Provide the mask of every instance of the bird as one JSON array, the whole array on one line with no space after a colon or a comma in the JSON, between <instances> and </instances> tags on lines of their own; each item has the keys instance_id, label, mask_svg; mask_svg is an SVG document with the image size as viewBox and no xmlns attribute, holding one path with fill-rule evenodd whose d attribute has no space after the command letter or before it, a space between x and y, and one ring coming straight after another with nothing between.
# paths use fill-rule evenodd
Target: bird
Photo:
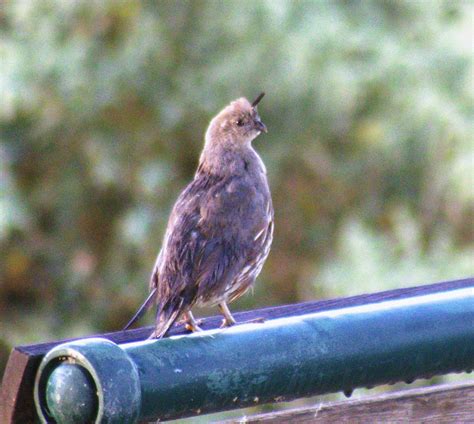
<instances>
[{"instance_id":1,"label":"bird","mask_svg":"<svg viewBox=\"0 0 474 424\"><path fill-rule=\"evenodd\" d=\"M162 338L180 317L187 329L193 332L202 330L190 310L195 306L218 306L223 317L222 327L233 326L236 322L229 309L228 304L243 295L255 282L270 251L274 229L274 212L265 164L252 146L252 141L262 133L268 132L260 117L256 107L266 93L261 93L251 104L244 96L231 102L211 120L206 132L204 145L196 172L193 179L180 194L171 212L160 251L158 255L151 275L149 296L124 328L125 331L155 303L156 307L155 326L150 338Z\"/></svg>"}]
</instances>

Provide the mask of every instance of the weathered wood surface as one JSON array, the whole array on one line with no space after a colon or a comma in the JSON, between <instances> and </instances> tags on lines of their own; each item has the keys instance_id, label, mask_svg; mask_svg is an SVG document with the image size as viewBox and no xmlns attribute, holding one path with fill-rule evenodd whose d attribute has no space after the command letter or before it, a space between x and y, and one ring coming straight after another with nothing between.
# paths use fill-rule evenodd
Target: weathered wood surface
<instances>
[{"instance_id":1,"label":"weathered wood surface","mask_svg":"<svg viewBox=\"0 0 474 424\"><path fill-rule=\"evenodd\" d=\"M225 424L250 423L272 424L291 423L310 423L325 424L346 423L350 424L383 423L414 423L461 424L474 423L474 380L468 382L436 386L432 387L411 389L357 399L319 404L315 406L262 414L225 421Z\"/></svg>"},{"instance_id":2,"label":"weathered wood surface","mask_svg":"<svg viewBox=\"0 0 474 424\"><path fill-rule=\"evenodd\" d=\"M75 339L67 339L51 342L17 347L12 350L3 378L0 394L0 423L26 423L34 421L36 415L33 402L33 388L36 371L43 356L51 349L57 345ZM400 299L412 296L420 295L469 287L473 285L474 278L463 279L429 285L392 290L373 294L367 294L345 298L325 300L273 307L250 311L246 311L233 314L238 321L245 321L260 318L267 320L353 306L368 304L388 300ZM146 339L152 331L152 326L131 330L95 335L86 337L102 337L117 343L127 343ZM204 319L201 327L206 330L220 327L222 316L214 316ZM168 336L187 333L183 326L177 326L169 332ZM127 315L124 319L123 326L129 317Z\"/></svg>"}]
</instances>

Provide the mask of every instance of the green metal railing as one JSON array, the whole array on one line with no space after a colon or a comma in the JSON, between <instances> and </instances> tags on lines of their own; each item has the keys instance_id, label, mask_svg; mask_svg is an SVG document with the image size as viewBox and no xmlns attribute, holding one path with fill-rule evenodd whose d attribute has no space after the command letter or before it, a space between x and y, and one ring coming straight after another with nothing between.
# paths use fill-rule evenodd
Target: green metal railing
<instances>
[{"instance_id":1,"label":"green metal railing","mask_svg":"<svg viewBox=\"0 0 474 424\"><path fill-rule=\"evenodd\" d=\"M459 289L438 292L272 320L259 324L244 324L222 330L213 330L154 341L145 341L119 345L104 339L86 339L63 344L54 348L44 357L37 374L34 391L37 410L42 422L77 423L81 422L124 423L159 419L165 420L338 391L350 391L356 388L416 379L451 372L471 371L474 367L474 283Z\"/></svg>"}]
</instances>

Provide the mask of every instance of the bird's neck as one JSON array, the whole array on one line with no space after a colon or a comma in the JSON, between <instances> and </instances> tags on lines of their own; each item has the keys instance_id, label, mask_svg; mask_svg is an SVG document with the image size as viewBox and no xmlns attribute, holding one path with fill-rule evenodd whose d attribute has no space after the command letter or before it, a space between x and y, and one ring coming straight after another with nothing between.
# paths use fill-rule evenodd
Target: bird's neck
<instances>
[{"instance_id":1,"label":"bird's neck","mask_svg":"<svg viewBox=\"0 0 474 424\"><path fill-rule=\"evenodd\" d=\"M249 167L254 168L255 166L262 167L262 171L265 172L265 168L260 158L253 148L251 144L236 146L232 144L214 144L206 143L205 147L201 155L199 163L198 172L200 171L216 175L240 175L248 171Z\"/></svg>"}]
</instances>

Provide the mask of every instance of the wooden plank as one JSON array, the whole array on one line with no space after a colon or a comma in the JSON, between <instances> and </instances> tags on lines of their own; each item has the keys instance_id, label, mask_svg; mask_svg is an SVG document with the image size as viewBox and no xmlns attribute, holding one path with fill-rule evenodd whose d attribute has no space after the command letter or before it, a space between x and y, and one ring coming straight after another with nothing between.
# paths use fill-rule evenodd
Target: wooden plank
<instances>
[{"instance_id":1,"label":"wooden plank","mask_svg":"<svg viewBox=\"0 0 474 424\"><path fill-rule=\"evenodd\" d=\"M411 389L358 399L320 404L315 406L262 414L225 421L225 424L248 423L276 424L287 423L312 423L323 424L346 423L354 424L377 423L435 423L439 424L456 423L474 423L474 379L472 381L454 384L448 384L432 387Z\"/></svg>"},{"instance_id":2,"label":"wooden plank","mask_svg":"<svg viewBox=\"0 0 474 424\"><path fill-rule=\"evenodd\" d=\"M2 382L0 393L0 423L26 422L32 422L34 419L33 387L22 384L23 376L33 375L41 359L31 360L27 354L13 350L9 357ZM17 408L18 400L22 400L23 408Z\"/></svg>"},{"instance_id":3,"label":"wooden plank","mask_svg":"<svg viewBox=\"0 0 474 424\"><path fill-rule=\"evenodd\" d=\"M36 371L43 356L52 348L67 341L76 340L77 338L23 346L14 347L3 377L1 394L0 417L8 417L1 423L21 423L30 421L22 418L35 416L34 407L32 401L32 392ZM316 301L290 305L286 305L236 313L234 315L237 321L244 321L260 318L267 320L353 306L380 302L380 301L400 299L413 296L452 290L474 286L474 278L451 281L428 285L393 290L377 293L360 295L351 297ZM136 329L89 336L106 338L116 343L127 343L146 339L152 331L152 326ZM222 316L212 316L204 319L201 327L206 330L220 327ZM182 325L172 328L168 335L184 334L187 332ZM129 317L124 317L125 324Z\"/></svg>"}]
</instances>

